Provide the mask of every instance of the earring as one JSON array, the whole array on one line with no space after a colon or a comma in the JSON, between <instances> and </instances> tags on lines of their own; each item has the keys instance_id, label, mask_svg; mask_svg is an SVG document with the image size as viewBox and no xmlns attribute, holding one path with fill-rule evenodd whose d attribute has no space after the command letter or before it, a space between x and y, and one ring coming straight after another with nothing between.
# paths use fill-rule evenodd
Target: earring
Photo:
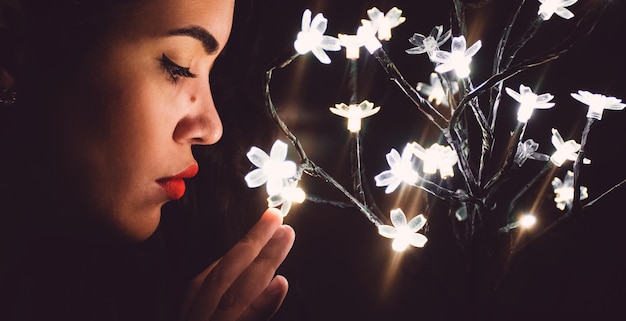
<instances>
[{"instance_id":1,"label":"earring","mask_svg":"<svg viewBox=\"0 0 626 321\"><path fill-rule=\"evenodd\" d=\"M0 106L9 106L14 104L16 100L16 92L13 90L9 88L4 88L6 89L0 89Z\"/></svg>"}]
</instances>

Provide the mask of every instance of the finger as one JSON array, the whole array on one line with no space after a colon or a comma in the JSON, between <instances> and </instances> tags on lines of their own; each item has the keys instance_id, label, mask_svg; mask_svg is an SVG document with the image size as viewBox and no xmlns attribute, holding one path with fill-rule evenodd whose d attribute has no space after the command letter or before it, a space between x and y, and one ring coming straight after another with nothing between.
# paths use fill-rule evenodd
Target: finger
<instances>
[{"instance_id":1,"label":"finger","mask_svg":"<svg viewBox=\"0 0 626 321\"><path fill-rule=\"evenodd\" d=\"M186 294L182 306L181 320L188 320L187 315L185 314L189 313L191 307L204 281L207 276L217 265L222 260L220 258L205 269L202 272L192 279L188 286Z\"/></svg>"},{"instance_id":2,"label":"finger","mask_svg":"<svg viewBox=\"0 0 626 321\"><path fill-rule=\"evenodd\" d=\"M293 245L295 234L290 226L282 225L276 232L274 236L263 249L256 258L226 292L220 301L214 314L213 320L235 320L255 302L270 285L276 271ZM281 282L279 278L276 282Z\"/></svg>"},{"instance_id":3,"label":"finger","mask_svg":"<svg viewBox=\"0 0 626 321\"><path fill-rule=\"evenodd\" d=\"M282 216L278 210L272 209L268 209L251 229L246 236L230 249L220 261L204 279L198 291L190 312L190 320L197 316L204 316L205 319L212 314L225 292L258 255L282 223Z\"/></svg>"},{"instance_id":4,"label":"finger","mask_svg":"<svg viewBox=\"0 0 626 321\"><path fill-rule=\"evenodd\" d=\"M278 310L284 300L288 290L288 283L287 279L280 275L276 275L268 286L254 302L248 308L239 319L241 321L269 320Z\"/></svg>"}]
</instances>

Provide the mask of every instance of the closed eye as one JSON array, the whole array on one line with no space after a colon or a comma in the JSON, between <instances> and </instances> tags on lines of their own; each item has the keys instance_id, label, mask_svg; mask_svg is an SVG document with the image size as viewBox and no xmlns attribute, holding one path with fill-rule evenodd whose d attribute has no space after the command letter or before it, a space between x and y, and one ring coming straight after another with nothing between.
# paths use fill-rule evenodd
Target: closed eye
<instances>
[{"instance_id":1,"label":"closed eye","mask_svg":"<svg viewBox=\"0 0 626 321\"><path fill-rule=\"evenodd\" d=\"M196 74L192 73L189 67L183 67L175 63L168 57L163 53L161 58L160 63L165 72L170 76L172 83L177 83L180 77L191 78L195 78Z\"/></svg>"}]
</instances>

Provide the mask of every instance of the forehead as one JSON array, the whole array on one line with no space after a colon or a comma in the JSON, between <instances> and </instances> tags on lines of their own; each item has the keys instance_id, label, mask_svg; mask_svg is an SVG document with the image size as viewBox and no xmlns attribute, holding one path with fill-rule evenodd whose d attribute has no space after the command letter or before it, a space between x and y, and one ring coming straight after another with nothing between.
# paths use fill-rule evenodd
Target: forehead
<instances>
[{"instance_id":1,"label":"forehead","mask_svg":"<svg viewBox=\"0 0 626 321\"><path fill-rule=\"evenodd\" d=\"M229 36L232 24L234 5L234 0L151 0L149 1L142 1L138 6L133 6L131 11L127 17L126 25L130 24L131 27L142 35L154 37L161 37L176 29L186 28L190 26L197 26L205 29L211 33L217 40L220 46L223 47Z\"/></svg>"}]
</instances>

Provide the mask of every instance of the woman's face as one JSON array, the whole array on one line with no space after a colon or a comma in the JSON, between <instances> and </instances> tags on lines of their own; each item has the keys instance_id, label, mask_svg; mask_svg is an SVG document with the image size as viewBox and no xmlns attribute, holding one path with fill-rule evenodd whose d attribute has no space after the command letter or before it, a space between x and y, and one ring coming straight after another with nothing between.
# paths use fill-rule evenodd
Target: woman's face
<instances>
[{"instance_id":1,"label":"woman's face","mask_svg":"<svg viewBox=\"0 0 626 321\"><path fill-rule=\"evenodd\" d=\"M159 223L161 206L168 201L180 198L185 191L182 179L195 175L198 167L190 149L193 144L206 145L218 142L222 133L222 126L213 101L209 81L209 73L216 58L226 43L230 33L233 14L234 0L151 0L135 6L120 19L120 23L89 57L89 62L59 110L59 123L64 161L72 178L66 196L74 200L79 199L81 208L109 230L120 232L124 238L143 240L152 234Z\"/></svg>"}]
</instances>

